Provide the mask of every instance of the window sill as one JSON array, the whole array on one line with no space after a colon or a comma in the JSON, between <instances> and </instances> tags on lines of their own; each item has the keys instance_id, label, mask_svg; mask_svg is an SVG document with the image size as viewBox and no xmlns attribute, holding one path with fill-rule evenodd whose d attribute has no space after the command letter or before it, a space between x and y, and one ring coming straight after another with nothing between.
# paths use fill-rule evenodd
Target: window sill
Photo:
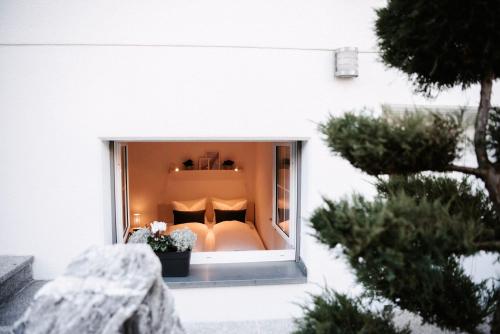
<instances>
[{"instance_id":1,"label":"window sill","mask_svg":"<svg viewBox=\"0 0 500 334\"><path fill-rule=\"evenodd\" d=\"M307 277L305 267L302 262L288 261L277 261L275 262L238 263L222 264L193 264L190 268L190 275L186 277L164 277L164 280L168 287L173 289L190 288L224 287L249 286L287 284L303 284L307 282Z\"/></svg>"}]
</instances>

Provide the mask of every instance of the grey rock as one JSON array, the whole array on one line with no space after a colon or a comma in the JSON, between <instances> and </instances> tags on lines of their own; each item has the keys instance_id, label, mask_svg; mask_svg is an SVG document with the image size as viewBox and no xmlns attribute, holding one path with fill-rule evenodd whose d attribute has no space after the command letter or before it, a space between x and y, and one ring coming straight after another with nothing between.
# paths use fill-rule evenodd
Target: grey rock
<instances>
[{"instance_id":1,"label":"grey rock","mask_svg":"<svg viewBox=\"0 0 500 334\"><path fill-rule=\"evenodd\" d=\"M63 275L48 283L39 290L29 308L11 329L11 333L52 333L56 334L71 333L139 333L143 334L154 333L183 334L184 330L174 309L173 297L161 278L161 263L148 245L136 245L116 245L91 248L75 259L68 267Z\"/></svg>"}]
</instances>

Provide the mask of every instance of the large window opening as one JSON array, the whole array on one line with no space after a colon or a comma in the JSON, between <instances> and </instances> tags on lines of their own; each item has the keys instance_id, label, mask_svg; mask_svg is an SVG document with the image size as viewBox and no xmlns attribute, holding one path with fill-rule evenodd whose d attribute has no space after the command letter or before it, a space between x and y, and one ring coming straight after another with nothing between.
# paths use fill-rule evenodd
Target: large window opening
<instances>
[{"instance_id":1,"label":"large window opening","mask_svg":"<svg viewBox=\"0 0 500 334\"><path fill-rule=\"evenodd\" d=\"M148 226L153 221L167 222L167 234L178 229L188 228L197 234L197 241L191 256L191 264L256 262L296 260L297 245L298 179L298 142L203 142L114 142L114 148L116 233L118 242L126 242L135 229Z\"/></svg>"}]
</instances>

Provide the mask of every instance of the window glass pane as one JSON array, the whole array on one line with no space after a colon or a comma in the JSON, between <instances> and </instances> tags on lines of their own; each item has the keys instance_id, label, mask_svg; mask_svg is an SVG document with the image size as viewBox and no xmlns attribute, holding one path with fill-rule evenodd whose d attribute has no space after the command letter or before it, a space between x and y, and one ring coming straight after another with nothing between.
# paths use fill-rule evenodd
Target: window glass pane
<instances>
[{"instance_id":1,"label":"window glass pane","mask_svg":"<svg viewBox=\"0 0 500 334\"><path fill-rule=\"evenodd\" d=\"M128 222L129 222L128 216L129 212L128 207L128 168L127 161L128 163L127 151L127 147L122 145L121 150L121 156L120 154L121 162L121 179L122 191L121 195L122 197L122 221L123 233L124 237L127 235L129 226Z\"/></svg>"},{"instance_id":2,"label":"window glass pane","mask_svg":"<svg viewBox=\"0 0 500 334\"><path fill-rule=\"evenodd\" d=\"M289 237L290 209L290 157L291 155L289 146L277 146L276 151L276 219L278 227Z\"/></svg>"}]
</instances>

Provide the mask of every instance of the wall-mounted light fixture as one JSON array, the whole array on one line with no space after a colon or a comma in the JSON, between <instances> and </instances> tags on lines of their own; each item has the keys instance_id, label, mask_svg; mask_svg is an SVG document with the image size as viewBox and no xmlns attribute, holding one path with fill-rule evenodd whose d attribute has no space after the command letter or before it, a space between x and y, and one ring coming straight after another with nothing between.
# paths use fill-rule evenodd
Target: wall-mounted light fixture
<instances>
[{"instance_id":1,"label":"wall-mounted light fixture","mask_svg":"<svg viewBox=\"0 0 500 334\"><path fill-rule=\"evenodd\" d=\"M358 49L353 47L346 47L335 50L335 58L334 62L335 68L335 76L341 78L353 78L358 76Z\"/></svg>"}]
</instances>

